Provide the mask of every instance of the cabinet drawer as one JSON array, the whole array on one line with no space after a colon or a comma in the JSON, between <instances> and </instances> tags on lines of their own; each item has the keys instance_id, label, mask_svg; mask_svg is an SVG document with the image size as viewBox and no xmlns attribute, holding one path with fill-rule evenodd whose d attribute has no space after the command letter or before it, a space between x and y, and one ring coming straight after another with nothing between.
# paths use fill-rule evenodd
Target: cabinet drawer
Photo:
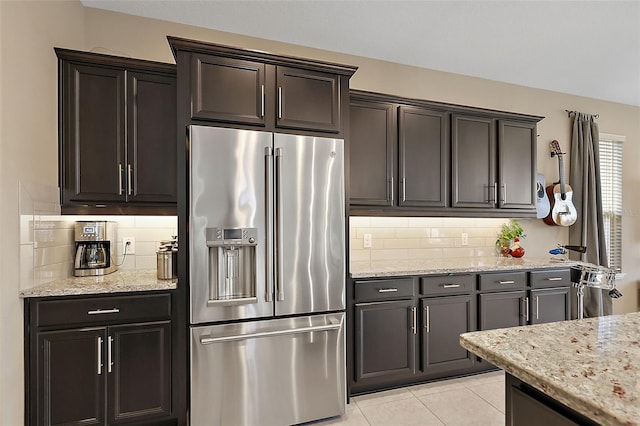
<instances>
[{"instance_id":1,"label":"cabinet drawer","mask_svg":"<svg viewBox=\"0 0 640 426\"><path fill-rule=\"evenodd\" d=\"M479 291L496 291L516 289L525 289L527 282L527 272L503 272L499 273L479 274Z\"/></svg>"},{"instance_id":2,"label":"cabinet drawer","mask_svg":"<svg viewBox=\"0 0 640 426\"><path fill-rule=\"evenodd\" d=\"M100 297L66 300L38 301L35 311L35 323L37 327L77 324L93 324L120 321L129 322L133 321L162 319L169 318L171 313L170 294L123 296L115 297Z\"/></svg>"},{"instance_id":3,"label":"cabinet drawer","mask_svg":"<svg viewBox=\"0 0 640 426\"><path fill-rule=\"evenodd\" d=\"M563 287L571 285L571 274L570 269L557 269L559 270L530 271L530 281L531 287L535 288L558 287Z\"/></svg>"},{"instance_id":4,"label":"cabinet drawer","mask_svg":"<svg viewBox=\"0 0 640 426\"><path fill-rule=\"evenodd\" d=\"M420 293L426 295L436 295L445 294L466 293L474 291L475 275L471 274L466 275L449 275L424 277L420 279Z\"/></svg>"},{"instance_id":5,"label":"cabinet drawer","mask_svg":"<svg viewBox=\"0 0 640 426\"><path fill-rule=\"evenodd\" d=\"M414 280L412 278L396 279L355 281L355 298L357 302L379 300L384 300L413 297L415 293L414 286Z\"/></svg>"}]
</instances>

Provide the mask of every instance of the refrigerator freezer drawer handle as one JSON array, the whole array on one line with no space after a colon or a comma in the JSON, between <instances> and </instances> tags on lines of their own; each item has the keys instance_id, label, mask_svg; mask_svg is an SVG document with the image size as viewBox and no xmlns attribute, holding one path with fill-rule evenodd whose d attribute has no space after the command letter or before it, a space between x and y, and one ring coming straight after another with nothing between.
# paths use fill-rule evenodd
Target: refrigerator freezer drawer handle
<instances>
[{"instance_id":1,"label":"refrigerator freezer drawer handle","mask_svg":"<svg viewBox=\"0 0 640 426\"><path fill-rule=\"evenodd\" d=\"M274 273L273 268L274 258L273 243L274 239L273 220L274 216L272 200L273 198L273 183L274 179L273 170L273 158L271 146L265 147L265 200L267 200L265 223L266 235L266 263L265 302L271 302L273 297Z\"/></svg>"},{"instance_id":2,"label":"refrigerator freezer drawer handle","mask_svg":"<svg viewBox=\"0 0 640 426\"><path fill-rule=\"evenodd\" d=\"M231 306L256 303L258 301L257 297L246 297L248 298L222 299L207 300L207 306Z\"/></svg>"},{"instance_id":3,"label":"refrigerator freezer drawer handle","mask_svg":"<svg viewBox=\"0 0 640 426\"><path fill-rule=\"evenodd\" d=\"M219 337L212 337L200 338L200 344L206 344L221 343L244 340L266 337L270 337L313 332L320 332L336 330L342 327L342 323L337 324L303 327L299 328L282 330L259 332L250 334L243 334Z\"/></svg>"}]
</instances>

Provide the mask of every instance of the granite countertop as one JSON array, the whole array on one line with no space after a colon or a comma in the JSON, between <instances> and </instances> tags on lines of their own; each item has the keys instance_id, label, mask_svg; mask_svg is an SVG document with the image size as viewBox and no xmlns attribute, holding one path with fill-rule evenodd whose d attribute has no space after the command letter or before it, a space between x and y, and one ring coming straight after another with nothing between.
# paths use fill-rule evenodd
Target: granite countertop
<instances>
[{"instance_id":1,"label":"granite countertop","mask_svg":"<svg viewBox=\"0 0 640 426\"><path fill-rule=\"evenodd\" d=\"M128 292L134 292L160 290L171 290L176 288L177 284L177 279L167 280L161 280L157 279L157 271L155 270L127 270L117 271L111 274L102 276L84 277L73 277L66 279L54 281L22 291L18 294L22 298L98 294Z\"/></svg>"},{"instance_id":2,"label":"granite countertop","mask_svg":"<svg viewBox=\"0 0 640 426\"><path fill-rule=\"evenodd\" d=\"M465 348L587 417L603 425L640 425L640 312L627 314L503 329L465 333L460 336L461 345Z\"/></svg>"},{"instance_id":3,"label":"granite countertop","mask_svg":"<svg viewBox=\"0 0 640 426\"><path fill-rule=\"evenodd\" d=\"M578 263L577 262L548 258L519 258L497 257L488 257L450 258L413 260L375 261L354 261L350 267L351 278L389 277L396 276L450 273L481 272L511 270L522 270L550 268L570 267Z\"/></svg>"}]
</instances>

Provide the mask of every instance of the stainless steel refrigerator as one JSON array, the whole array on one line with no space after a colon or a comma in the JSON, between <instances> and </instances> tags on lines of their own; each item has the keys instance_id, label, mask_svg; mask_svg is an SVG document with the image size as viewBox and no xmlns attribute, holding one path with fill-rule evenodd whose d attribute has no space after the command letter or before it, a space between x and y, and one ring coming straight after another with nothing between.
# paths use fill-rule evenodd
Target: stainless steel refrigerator
<instances>
[{"instance_id":1,"label":"stainless steel refrigerator","mask_svg":"<svg viewBox=\"0 0 640 426\"><path fill-rule=\"evenodd\" d=\"M189 251L191 348L191 398L190 421L192 425L289 425L342 414L345 409L345 339L344 335L345 265L344 140L200 126L189 126Z\"/></svg>"}]
</instances>

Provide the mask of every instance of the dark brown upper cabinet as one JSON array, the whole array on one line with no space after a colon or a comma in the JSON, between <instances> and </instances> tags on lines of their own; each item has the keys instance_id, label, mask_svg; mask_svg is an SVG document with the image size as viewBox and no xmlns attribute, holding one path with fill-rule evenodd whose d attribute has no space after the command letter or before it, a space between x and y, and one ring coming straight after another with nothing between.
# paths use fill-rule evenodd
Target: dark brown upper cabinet
<instances>
[{"instance_id":1,"label":"dark brown upper cabinet","mask_svg":"<svg viewBox=\"0 0 640 426\"><path fill-rule=\"evenodd\" d=\"M495 121L491 118L469 116L454 114L452 118L452 207L460 207L491 208L495 206L497 193L496 168L496 162L497 154L496 150Z\"/></svg>"},{"instance_id":2,"label":"dark brown upper cabinet","mask_svg":"<svg viewBox=\"0 0 640 426\"><path fill-rule=\"evenodd\" d=\"M64 213L93 213L134 212L140 207L140 213L175 214L177 185L176 176L176 90L175 67L172 65L55 48L59 61L59 119L59 166L62 209Z\"/></svg>"},{"instance_id":3,"label":"dark brown upper cabinet","mask_svg":"<svg viewBox=\"0 0 640 426\"><path fill-rule=\"evenodd\" d=\"M448 203L449 141L448 136L449 118L446 112L435 111L424 108L400 106L398 114L399 118L399 198L398 202L400 206L423 207L446 207Z\"/></svg>"},{"instance_id":4,"label":"dark brown upper cabinet","mask_svg":"<svg viewBox=\"0 0 640 426\"><path fill-rule=\"evenodd\" d=\"M352 96L350 107L350 201L352 205L393 206L397 169L396 165L397 151L397 117L395 104L361 99Z\"/></svg>"},{"instance_id":5,"label":"dark brown upper cabinet","mask_svg":"<svg viewBox=\"0 0 640 426\"><path fill-rule=\"evenodd\" d=\"M413 99L352 89L350 105L350 158L350 215L371 215L535 217L535 172L536 124L542 117L533 116Z\"/></svg>"},{"instance_id":6,"label":"dark brown upper cabinet","mask_svg":"<svg viewBox=\"0 0 640 426\"><path fill-rule=\"evenodd\" d=\"M348 103L349 78L356 71L355 67L300 58L278 55L169 36L168 40L176 59L181 87L178 91L184 91L186 97L178 101L186 115L185 125L213 122L220 126L277 131L284 133L324 134L329 133L342 136L347 118L344 108Z\"/></svg>"}]
</instances>

